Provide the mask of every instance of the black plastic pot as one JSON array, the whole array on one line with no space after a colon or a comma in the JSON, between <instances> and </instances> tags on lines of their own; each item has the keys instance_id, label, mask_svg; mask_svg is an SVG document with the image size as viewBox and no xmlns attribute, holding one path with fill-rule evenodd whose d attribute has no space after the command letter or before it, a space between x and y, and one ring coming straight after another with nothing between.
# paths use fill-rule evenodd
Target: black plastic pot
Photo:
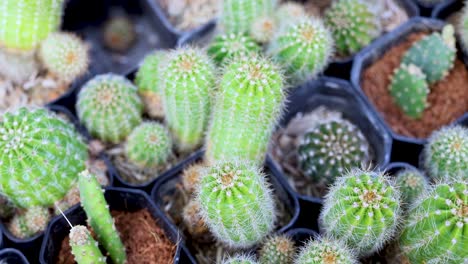
<instances>
[{"instance_id":1,"label":"black plastic pot","mask_svg":"<svg viewBox=\"0 0 468 264\"><path fill-rule=\"evenodd\" d=\"M11 248L6 248L1 250L0 251L0 263L13 264L28 264L30 263L21 252L15 249ZM33 263L35 262L30 262Z\"/></svg>"},{"instance_id":2,"label":"black plastic pot","mask_svg":"<svg viewBox=\"0 0 468 264\"><path fill-rule=\"evenodd\" d=\"M135 211L146 208L151 214L157 222L160 227L164 230L166 235L173 243L177 245L177 248L173 263L188 263L181 260L190 260L190 256L186 254L186 250L184 244L181 240L181 237L177 230L155 204L151 200L147 194L139 190L134 190L122 188L108 187L105 192L105 197L110 207L110 210ZM59 252L62 241L69 233L70 227L64 217L59 217L54 219L49 226L44 237L40 253L40 263L46 264L49 263L55 263L55 259ZM86 225L86 215L81 206L76 205L65 214L72 225ZM184 257L180 254L185 254Z\"/></svg>"},{"instance_id":3,"label":"black plastic pot","mask_svg":"<svg viewBox=\"0 0 468 264\"><path fill-rule=\"evenodd\" d=\"M287 234L295 243L296 247L300 247L302 246L309 241L317 238L320 235L315 231L310 229L302 228L295 228L286 232L286 236Z\"/></svg>"},{"instance_id":4,"label":"black plastic pot","mask_svg":"<svg viewBox=\"0 0 468 264\"><path fill-rule=\"evenodd\" d=\"M433 12L438 8L442 5L446 5L449 2L456 1L460 1L458 0L444 0L437 4L432 4L424 3L424 1L420 0L409 0L412 1L417 2L418 5L420 9L420 14L421 16L430 17Z\"/></svg>"}]
</instances>

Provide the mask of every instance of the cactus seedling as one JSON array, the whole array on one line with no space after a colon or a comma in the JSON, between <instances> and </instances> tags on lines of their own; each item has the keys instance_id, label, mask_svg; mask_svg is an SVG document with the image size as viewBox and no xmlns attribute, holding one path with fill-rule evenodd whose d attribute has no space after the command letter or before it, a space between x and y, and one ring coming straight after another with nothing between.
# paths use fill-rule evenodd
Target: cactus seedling
<instances>
[{"instance_id":1,"label":"cactus seedling","mask_svg":"<svg viewBox=\"0 0 468 264\"><path fill-rule=\"evenodd\" d=\"M253 22L251 27L250 34L257 42L262 43L266 43L270 42L277 28L277 23L273 16L264 16L262 17L256 18Z\"/></svg>"},{"instance_id":2,"label":"cactus seedling","mask_svg":"<svg viewBox=\"0 0 468 264\"><path fill-rule=\"evenodd\" d=\"M332 240L325 238L318 238L320 239L310 241L305 245L301 249L295 263L296 264L355 264L359 263L351 250L339 240Z\"/></svg>"},{"instance_id":3,"label":"cactus seedling","mask_svg":"<svg viewBox=\"0 0 468 264\"><path fill-rule=\"evenodd\" d=\"M206 224L205 223L199 212L200 212L200 206L196 200L190 200L186 205L183 210L182 214L184 223L192 237L201 237L201 236L209 234L209 231Z\"/></svg>"},{"instance_id":4,"label":"cactus seedling","mask_svg":"<svg viewBox=\"0 0 468 264\"><path fill-rule=\"evenodd\" d=\"M256 264L258 263L253 256L249 255L238 255L231 257L223 261L223 264Z\"/></svg>"},{"instance_id":5,"label":"cactus seedling","mask_svg":"<svg viewBox=\"0 0 468 264\"><path fill-rule=\"evenodd\" d=\"M284 235L276 235L268 238L263 244L260 250L259 255L259 259L261 264L268 264L272 263L281 264L292 264L295 256L295 247L294 243L288 236Z\"/></svg>"},{"instance_id":6,"label":"cactus seedling","mask_svg":"<svg viewBox=\"0 0 468 264\"><path fill-rule=\"evenodd\" d=\"M117 143L129 135L133 129L141 123L143 107L142 103L137 93L137 88L128 80L125 77L110 73L96 76L85 84L79 92L76 107L79 118L89 131L93 135L106 142Z\"/></svg>"},{"instance_id":7,"label":"cactus seedling","mask_svg":"<svg viewBox=\"0 0 468 264\"><path fill-rule=\"evenodd\" d=\"M399 241L403 251L412 263L464 263L468 258L468 253L466 249L468 248L468 189L466 181L456 181L454 182L437 184L431 191L425 193L418 201L408 213L409 217Z\"/></svg>"},{"instance_id":8,"label":"cactus seedling","mask_svg":"<svg viewBox=\"0 0 468 264\"><path fill-rule=\"evenodd\" d=\"M22 239L31 237L36 234L40 232L44 231L48 224L51 216L47 207L37 206L32 207L28 208L23 212L14 216L9 223L8 226L9 231L15 236Z\"/></svg>"},{"instance_id":9,"label":"cactus seedling","mask_svg":"<svg viewBox=\"0 0 468 264\"><path fill-rule=\"evenodd\" d=\"M249 33L251 25L256 18L273 14L273 11L277 4L277 0L224 0L222 3L222 9L220 19L221 24L223 28L225 33Z\"/></svg>"},{"instance_id":10,"label":"cactus seedling","mask_svg":"<svg viewBox=\"0 0 468 264\"><path fill-rule=\"evenodd\" d=\"M104 26L103 33L103 40L106 47L113 51L120 52L124 52L128 50L132 46L136 39L137 35L133 21L129 17L121 15L123 16L119 16L111 17Z\"/></svg>"},{"instance_id":11,"label":"cactus seedling","mask_svg":"<svg viewBox=\"0 0 468 264\"><path fill-rule=\"evenodd\" d=\"M247 56L251 53L256 53L260 52L260 46L249 36L245 34L241 33L232 33L220 35L215 37L213 41L210 45L207 51L208 55L210 55L217 64L221 65L231 61L234 58L238 56Z\"/></svg>"},{"instance_id":12,"label":"cactus seedling","mask_svg":"<svg viewBox=\"0 0 468 264\"><path fill-rule=\"evenodd\" d=\"M429 184L426 178L419 170L413 169L406 169L400 171L396 176L396 183L401 193L402 201L407 207L414 203L421 194L427 189Z\"/></svg>"},{"instance_id":13,"label":"cactus seedling","mask_svg":"<svg viewBox=\"0 0 468 264\"><path fill-rule=\"evenodd\" d=\"M102 254L99 249L98 244L92 237L90 233L85 226L78 225L73 227L70 231L69 235L70 239L70 246L76 262L79 264L87 264L91 263L96 264L106 264L106 258Z\"/></svg>"},{"instance_id":14,"label":"cactus seedling","mask_svg":"<svg viewBox=\"0 0 468 264\"><path fill-rule=\"evenodd\" d=\"M333 239L340 240L346 243L348 247L355 249L357 254L361 256L372 254L381 248L386 242L390 240L395 232L400 216L400 195L398 191L390 181L382 173L375 172L356 169L337 179L326 196L323 209L320 216L320 223L326 235Z\"/></svg>"}]
</instances>

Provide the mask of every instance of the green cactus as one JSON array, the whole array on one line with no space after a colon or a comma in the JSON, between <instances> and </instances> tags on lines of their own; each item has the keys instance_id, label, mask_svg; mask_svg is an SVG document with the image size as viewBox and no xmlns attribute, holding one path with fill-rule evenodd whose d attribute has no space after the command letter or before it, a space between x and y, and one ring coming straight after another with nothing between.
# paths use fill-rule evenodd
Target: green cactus
<instances>
[{"instance_id":1,"label":"green cactus","mask_svg":"<svg viewBox=\"0 0 468 264\"><path fill-rule=\"evenodd\" d=\"M229 63L234 57L241 56L247 56L252 53L259 53L261 49L259 45L249 36L243 33L230 33L216 36L210 45L207 52L213 59L218 65L223 65Z\"/></svg>"},{"instance_id":2,"label":"green cactus","mask_svg":"<svg viewBox=\"0 0 468 264\"><path fill-rule=\"evenodd\" d=\"M262 264L269 264L273 263L278 264L292 264L296 253L295 250L295 246L294 242L288 236L284 235L275 235L268 238L263 244L259 252L259 262Z\"/></svg>"},{"instance_id":3,"label":"green cactus","mask_svg":"<svg viewBox=\"0 0 468 264\"><path fill-rule=\"evenodd\" d=\"M258 262L256 261L254 256L248 255L235 255L237 256L230 257L226 259L221 263L223 264L257 264Z\"/></svg>"},{"instance_id":4,"label":"green cactus","mask_svg":"<svg viewBox=\"0 0 468 264\"><path fill-rule=\"evenodd\" d=\"M259 164L263 163L268 144L275 124L280 115L284 102L283 79L277 67L268 60L257 56L250 56L236 59L228 65L220 82L220 91L216 99L209 130L206 140L206 146L205 161L209 163L219 160L238 159L245 159Z\"/></svg>"},{"instance_id":5,"label":"green cactus","mask_svg":"<svg viewBox=\"0 0 468 264\"><path fill-rule=\"evenodd\" d=\"M163 104L166 117L166 121L179 151L187 152L199 146L202 141L210 113L212 97L215 89L215 68L208 56L201 50L197 48L184 47L173 51L170 55L164 73Z\"/></svg>"},{"instance_id":6,"label":"green cactus","mask_svg":"<svg viewBox=\"0 0 468 264\"><path fill-rule=\"evenodd\" d=\"M453 126L451 127L446 127L434 132L429 138L424 150L424 166L429 176L436 180L439 180L453 178L468 179L468 129L461 126Z\"/></svg>"},{"instance_id":7,"label":"green cactus","mask_svg":"<svg viewBox=\"0 0 468 264\"><path fill-rule=\"evenodd\" d=\"M40 232L44 231L48 224L51 217L48 207L38 206L34 206L26 209L26 210L19 214L14 215L14 216L8 224L8 229L14 236L22 239L31 237Z\"/></svg>"},{"instance_id":8,"label":"green cactus","mask_svg":"<svg viewBox=\"0 0 468 264\"><path fill-rule=\"evenodd\" d=\"M272 39L277 29L277 22L274 17L275 16L263 16L255 19L252 24L250 31L250 35L251 35L253 39L260 43L269 43Z\"/></svg>"},{"instance_id":9,"label":"green cactus","mask_svg":"<svg viewBox=\"0 0 468 264\"><path fill-rule=\"evenodd\" d=\"M275 12L274 16L277 21L280 25L279 24L280 27L291 23L295 23L295 22L303 17L307 16L307 13L303 4L294 2L288 2L290 1L281 3Z\"/></svg>"},{"instance_id":10,"label":"green cactus","mask_svg":"<svg viewBox=\"0 0 468 264\"><path fill-rule=\"evenodd\" d=\"M445 264L466 263L468 256L468 221L468 191L466 180L447 183L440 183L434 186L432 190L423 194L418 201L408 213L409 217L405 225L400 239L400 243L403 253L410 259L411 263L436 263Z\"/></svg>"},{"instance_id":11,"label":"green cactus","mask_svg":"<svg viewBox=\"0 0 468 264\"><path fill-rule=\"evenodd\" d=\"M274 201L270 190L264 175L259 172L254 166L246 163L221 162L212 166L203 177L198 187L197 200L200 205L200 213L210 230L217 240L223 242L231 247L242 248L249 247L257 243L272 231L276 217L276 211Z\"/></svg>"},{"instance_id":12,"label":"green cactus","mask_svg":"<svg viewBox=\"0 0 468 264\"><path fill-rule=\"evenodd\" d=\"M128 80L124 77L111 73L96 76L85 84L79 92L76 107L77 113L79 118L92 135L104 141L114 143L118 143L130 134L132 130L142 122L143 105L137 93L137 88Z\"/></svg>"},{"instance_id":13,"label":"green cactus","mask_svg":"<svg viewBox=\"0 0 468 264\"><path fill-rule=\"evenodd\" d=\"M256 18L263 16L272 15L277 3L277 0L223 0L222 5L220 19L220 23L225 33L249 33L251 25Z\"/></svg>"},{"instance_id":14,"label":"green cactus","mask_svg":"<svg viewBox=\"0 0 468 264\"><path fill-rule=\"evenodd\" d=\"M298 159L303 172L306 176L310 177L316 182L324 182L327 184L333 183L336 177L340 176L345 172L354 167L361 165L368 165L370 161L370 150L367 140L357 126L345 119L331 119L315 126L305 134L298 148Z\"/></svg>"},{"instance_id":15,"label":"green cactus","mask_svg":"<svg viewBox=\"0 0 468 264\"><path fill-rule=\"evenodd\" d=\"M354 254L350 249L339 240L333 240L326 238L316 238L316 240L311 240L301 248L298 256L294 264L355 264L359 263Z\"/></svg>"},{"instance_id":16,"label":"green cactus","mask_svg":"<svg viewBox=\"0 0 468 264\"><path fill-rule=\"evenodd\" d=\"M413 204L422 193L427 189L429 185L428 181L424 175L420 171L416 169L405 169L400 171L396 175L396 184L399 189L401 193L401 199L404 204L404 207L408 207Z\"/></svg>"},{"instance_id":17,"label":"green cactus","mask_svg":"<svg viewBox=\"0 0 468 264\"><path fill-rule=\"evenodd\" d=\"M90 233L85 226L79 225L72 227L69 234L71 251L75 259L78 264L106 264L106 258L102 254L99 249L98 244L92 237Z\"/></svg>"},{"instance_id":18,"label":"green cactus","mask_svg":"<svg viewBox=\"0 0 468 264\"><path fill-rule=\"evenodd\" d=\"M103 30L103 42L106 47L113 51L124 53L134 44L137 38L137 34L134 23L129 17L124 15L120 16L111 17L105 24Z\"/></svg>"},{"instance_id":19,"label":"green cactus","mask_svg":"<svg viewBox=\"0 0 468 264\"><path fill-rule=\"evenodd\" d=\"M425 75L420 68L413 64L405 65L407 64L401 64L399 68L395 69L389 89L391 95L396 103L408 117L417 119L421 117L428 104L427 100L429 92L429 90Z\"/></svg>"},{"instance_id":20,"label":"green cactus","mask_svg":"<svg viewBox=\"0 0 468 264\"><path fill-rule=\"evenodd\" d=\"M122 264L126 262L126 252L115 226L113 218L110 214L108 205L103 194L104 191L101 187L95 176L91 174L86 170L80 173L78 182L80 193L81 203L87 216L89 225L91 226L96 234L98 239L107 251L115 264Z\"/></svg>"},{"instance_id":21,"label":"green cactus","mask_svg":"<svg viewBox=\"0 0 468 264\"><path fill-rule=\"evenodd\" d=\"M43 64L51 74L52 73L60 79L70 83L77 78L83 75L87 70L89 62L88 47L84 42L75 35L70 33L52 33L41 44L39 51L39 56Z\"/></svg>"},{"instance_id":22,"label":"green cactus","mask_svg":"<svg viewBox=\"0 0 468 264\"><path fill-rule=\"evenodd\" d=\"M319 19L311 17L303 17L303 18L287 25L281 28L281 30L272 41L268 48L268 54L272 55L274 59L286 69L289 77L291 77L292 82L298 83L314 77L326 67L333 50L333 40L331 34Z\"/></svg>"},{"instance_id":23,"label":"green cactus","mask_svg":"<svg viewBox=\"0 0 468 264\"><path fill-rule=\"evenodd\" d=\"M457 32L459 33L460 37L461 43L460 43L465 52L468 52L468 8L465 3L465 7L463 8L461 16L457 25Z\"/></svg>"},{"instance_id":24,"label":"green cactus","mask_svg":"<svg viewBox=\"0 0 468 264\"><path fill-rule=\"evenodd\" d=\"M455 61L456 53L454 30L453 25L447 25L443 28L442 33L436 32L424 37L420 40L414 43L410 49L403 55L402 63L409 65L409 64L413 64L417 66L423 71L426 76L428 83L433 83L443 79L453 67Z\"/></svg>"},{"instance_id":25,"label":"green cactus","mask_svg":"<svg viewBox=\"0 0 468 264\"><path fill-rule=\"evenodd\" d=\"M125 152L128 159L134 164L143 169L146 168L155 168L165 163L171 152L172 143L171 139L165 127L158 123L154 122L144 122L134 129L128 137L125 148Z\"/></svg>"},{"instance_id":26,"label":"green cactus","mask_svg":"<svg viewBox=\"0 0 468 264\"><path fill-rule=\"evenodd\" d=\"M73 125L52 113L44 109L29 110L25 108L21 108L15 112L8 112L4 114L0 123L0 147L1 151L0 158L0 193L6 195L17 207L29 207L38 205L50 206L65 196L75 180L79 172L85 168L85 163L88 157L87 148L81 137L76 131Z\"/></svg>"},{"instance_id":27,"label":"green cactus","mask_svg":"<svg viewBox=\"0 0 468 264\"><path fill-rule=\"evenodd\" d=\"M320 223L326 235L333 239L340 240L346 243L348 247L353 248L359 256L367 256L379 250L386 242L390 240L395 233L401 212L400 205L400 195L394 184L381 173L355 169L336 180L334 185L331 188L325 198L324 207L320 215Z\"/></svg>"},{"instance_id":28,"label":"green cactus","mask_svg":"<svg viewBox=\"0 0 468 264\"><path fill-rule=\"evenodd\" d=\"M367 3L361 0L338 0L333 2L332 6L326 11L324 19L325 23L333 33L333 37L338 53L345 55L350 55L355 53L367 45L376 37L380 34L378 15L373 13Z\"/></svg>"}]
</instances>

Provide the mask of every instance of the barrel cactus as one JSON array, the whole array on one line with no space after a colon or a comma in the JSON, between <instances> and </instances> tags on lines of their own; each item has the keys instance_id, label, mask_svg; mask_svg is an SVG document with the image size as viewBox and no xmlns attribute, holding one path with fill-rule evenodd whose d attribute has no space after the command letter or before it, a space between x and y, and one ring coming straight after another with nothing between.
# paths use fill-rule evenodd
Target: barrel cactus
<instances>
[{"instance_id":1,"label":"barrel cactus","mask_svg":"<svg viewBox=\"0 0 468 264\"><path fill-rule=\"evenodd\" d=\"M221 25L225 33L249 33L251 25L256 18L263 16L272 15L277 3L277 0L223 0L222 5L220 20Z\"/></svg>"},{"instance_id":2,"label":"barrel cactus","mask_svg":"<svg viewBox=\"0 0 468 264\"><path fill-rule=\"evenodd\" d=\"M223 34L215 37L208 49L207 52L219 66L227 63L231 61L234 57L241 56L247 56L252 53L259 53L261 49L259 45L250 36L243 33L232 33L228 34Z\"/></svg>"},{"instance_id":3,"label":"barrel cactus","mask_svg":"<svg viewBox=\"0 0 468 264\"><path fill-rule=\"evenodd\" d=\"M285 235L275 235L266 239L261 248L259 252L259 259L261 264L268 264L272 263L281 264L292 264L296 253L295 250L295 245L291 238Z\"/></svg>"},{"instance_id":4,"label":"barrel cactus","mask_svg":"<svg viewBox=\"0 0 468 264\"><path fill-rule=\"evenodd\" d=\"M266 43L270 42L274 35L277 29L277 22L274 17L274 16L269 15L271 16L264 16L256 18L253 22L250 30L250 34L257 42L262 43Z\"/></svg>"},{"instance_id":5,"label":"barrel cactus","mask_svg":"<svg viewBox=\"0 0 468 264\"><path fill-rule=\"evenodd\" d=\"M99 249L98 244L93 238L90 233L85 226L78 225L73 227L72 227L69 234L71 251L75 259L78 264L87 264L91 263L96 264L106 264L106 258L102 254Z\"/></svg>"},{"instance_id":6,"label":"barrel cactus","mask_svg":"<svg viewBox=\"0 0 468 264\"><path fill-rule=\"evenodd\" d=\"M237 256L230 257L226 259L221 263L223 264L257 264L258 262L256 261L254 256L248 255L235 255Z\"/></svg>"},{"instance_id":7,"label":"barrel cactus","mask_svg":"<svg viewBox=\"0 0 468 264\"><path fill-rule=\"evenodd\" d=\"M277 21L278 24L279 22L279 27L281 27L290 23L293 23L299 19L306 16L308 14L307 13L303 4L301 3L294 2L288 1L289 2L284 2L279 5L275 12L274 16Z\"/></svg>"},{"instance_id":8,"label":"barrel cactus","mask_svg":"<svg viewBox=\"0 0 468 264\"><path fill-rule=\"evenodd\" d=\"M50 220L51 216L47 207L39 206L33 206L25 209L25 211L15 215L8 224L8 229L14 236L22 239L31 237L40 232L45 230Z\"/></svg>"},{"instance_id":9,"label":"barrel cactus","mask_svg":"<svg viewBox=\"0 0 468 264\"><path fill-rule=\"evenodd\" d=\"M332 263L337 264L355 264L359 263L353 251L351 250L339 240L333 240L326 238L316 238L315 240L311 240L301 248L298 256L294 264L328 264Z\"/></svg>"},{"instance_id":10,"label":"barrel cactus","mask_svg":"<svg viewBox=\"0 0 468 264\"><path fill-rule=\"evenodd\" d=\"M408 207L412 205L418 198L423 192L425 192L429 185L429 183L427 179L419 170L415 169L405 169L400 171L395 175L396 179L396 184L399 189L401 193L401 199L405 206Z\"/></svg>"}]
</instances>

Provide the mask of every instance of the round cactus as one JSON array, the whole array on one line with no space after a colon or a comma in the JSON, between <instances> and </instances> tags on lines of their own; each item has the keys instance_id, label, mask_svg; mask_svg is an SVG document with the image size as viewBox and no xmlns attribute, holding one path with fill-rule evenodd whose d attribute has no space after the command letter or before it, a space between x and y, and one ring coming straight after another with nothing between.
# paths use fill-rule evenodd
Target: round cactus
<instances>
[{"instance_id":1,"label":"round cactus","mask_svg":"<svg viewBox=\"0 0 468 264\"><path fill-rule=\"evenodd\" d=\"M442 29L442 34L435 32L430 35L424 37L420 40L413 44L411 48L403 55L402 63L409 65L409 64L413 64L419 67L424 73L428 82L433 83L443 79L453 67L456 55L454 29L452 25L447 25Z\"/></svg>"},{"instance_id":2,"label":"round cactus","mask_svg":"<svg viewBox=\"0 0 468 264\"><path fill-rule=\"evenodd\" d=\"M197 196L197 200L200 205L200 212L205 222L215 237L220 241L232 247L241 248L249 247L255 244L261 240L272 231L276 217L274 200L264 175L257 171L255 167L242 163L222 162L209 168L206 175L204 175L198 188Z\"/></svg>"},{"instance_id":3,"label":"round cactus","mask_svg":"<svg viewBox=\"0 0 468 264\"><path fill-rule=\"evenodd\" d=\"M290 1L281 3L275 12L274 16L277 21L280 25L280 27L287 24L292 23L303 17L307 16L307 13L303 4L294 2L288 2Z\"/></svg>"},{"instance_id":4,"label":"round cactus","mask_svg":"<svg viewBox=\"0 0 468 264\"><path fill-rule=\"evenodd\" d=\"M334 120L332 119L317 125L304 135L298 149L298 156L300 165L304 174L317 182L320 181L326 184L333 183L336 177L341 175L346 171L354 167L361 165L367 165L370 161L370 155L369 144L358 127L347 120L343 119Z\"/></svg>"},{"instance_id":5,"label":"round cactus","mask_svg":"<svg viewBox=\"0 0 468 264\"><path fill-rule=\"evenodd\" d=\"M1 151L0 158L0 192L7 196L18 207L29 207L38 205L45 206L50 206L65 196L75 180L79 172L85 168L85 163L88 157L87 148L81 137L76 131L72 124L44 109L29 110L21 107L18 111L4 114L0 123L0 147Z\"/></svg>"},{"instance_id":6,"label":"round cactus","mask_svg":"<svg viewBox=\"0 0 468 264\"><path fill-rule=\"evenodd\" d=\"M220 19L220 22L223 28L226 33L249 33L251 25L256 18L264 16L272 15L277 3L277 0L224 0L222 3L222 7Z\"/></svg>"},{"instance_id":7,"label":"round cactus","mask_svg":"<svg viewBox=\"0 0 468 264\"><path fill-rule=\"evenodd\" d=\"M276 61L284 66L293 82L301 82L313 77L325 68L333 51L333 40L330 33L320 20L312 17L305 17L282 28L268 48L268 52Z\"/></svg>"},{"instance_id":8,"label":"round cactus","mask_svg":"<svg viewBox=\"0 0 468 264\"><path fill-rule=\"evenodd\" d=\"M32 76L37 76L40 70L40 66L39 63L35 57L35 52L24 52L20 53L10 52L6 50L0 48L0 75L4 78L16 84L20 84L21 85L28 81Z\"/></svg>"},{"instance_id":9,"label":"round cactus","mask_svg":"<svg viewBox=\"0 0 468 264\"><path fill-rule=\"evenodd\" d=\"M289 237L285 235L276 235L268 238L263 244L260 250L259 255L259 259L261 264L268 264L272 263L281 264L292 264L295 256L295 245L293 241Z\"/></svg>"},{"instance_id":10,"label":"round cactus","mask_svg":"<svg viewBox=\"0 0 468 264\"><path fill-rule=\"evenodd\" d=\"M351 250L346 247L343 243L338 240L332 240L325 238L318 238L320 239L310 241L305 245L301 248L298 256L294 264L355 264L359 263L354 254Z\"/></svg>"},{"instance_id":11,"label":"round cactus","mask_svg":"<svg viewBox=\"0 0 468 264\"><path fill-rule=\"evenodd\" d=\"M358 170L356 169L337 179L325 198L324 207L320 216L320 223L326 235L334 239L344 241L348 247L355 249L357 254L361 256L369 255L380 249L385 243L391 239L395 232L401 214L400 203L400 195L398 191L390 181L382 174L377 172Z\"/></svg>"},{"instance_id":12,"label":"round cactus","mask_svg":"<svg viewBox=\"0 0 468 264\"><path fill-rule=\"evenodd\" d=\"M405 255L410 259L411 263L442 263L446 264L465 263L468 259L468 235L468 189L466 181L457 181L455 182L438 184L430 191L422 195L418 201L408 213L408 219L404 227L400 240L400 244Z\"/></svg>"},{"instance_id":13,"label":"round cactus","mask_svg":"<svg viewBox=\"0 0 468 264\"><path fill-rule=\"evenodd\" d=\"M137 88L128 80L125 77L110 73L96 76L85 84L79 92L76 107L79 118L93 136L95 136L104 141L114 143L118 143L130 134L131 131L142 122L142 117L143 105L137 93Z\"/></svg>"},{"instance_id":14,"label":"round cactus","mask_svg":"<svg viewBox=\"0 0 468 264\"><path fill-rule=\"evenodd\" d=\"M165 127L158 123L152 122L144 122L134 129L128 137L127 140L125 150L126 155L129 161L141 168L155 168L165 163L171 152L172 143L169 135Z\"/></svg>"},{"instance_id":15,"label":"round cactus","mask_svg":"<svg viewBox=\"0 0 468 264\"><path fill-rule=\"evenodd\" d=\"M376 37L380 34L378 14L374 14L366 2L361 0L339 0L334 2L330 8L326 11L324 21L333 33L333 37L335 41L336 48L339 53L343 55L349 55L355 53L367 45Z\"/></svg>"},{"instance_id":16,"label":"round cactus","mask_svg":"<svg viewBox=\"0 0 468 264\"><path fill-rule=\"evenodd\" d=\"M190 193L194 193L196 191L197 187L200 182L201 178L207 168L204 165L200 164L194 164L185 169L182 174L182 184L185 190Z\"/></svg>"},{"instance_id":17,"label":"round cactus","mask_svg":"<svg viewBox=\"0 0 468 264\"><path fill-rule=\"evenodd\" d=\"M465 52L468 52L468 7L465 6L462 11L462 14L459 20L457 31L459 33L460 37L461 43L460 43L463 48Z\"/></svg>"},{"instance_id":18,"label":"round cactus","mask_svg":"<svg viewBox=\"0 0 468 264\"><path fill-rule=\"evenodd\" d=\"M424 175L420 171L416 169L406 169L400 171L396 176L396 184L399 189L401 193L401 200L407 207L414 203L421 194L427 189L429 185L428 181Z\"/></svg>"},{"instance_id":19,"label":"round cactus","mask_svg":"<svg viewBox=\"0 0 468 264\"><path fill-rule=\"evenodd\" d=\"M109 19L104 26L103 33L103 41L106 47L114 51L121 52L126 52L134 43L137 37L137 35L133 21L127 16L116 16Z\"/></svg>"},{"instance_id":20,"label":"round cactus","mask_svg":"<svg viewBox=\"0 0 468 264\"><path fill-rule=\"evenodd\" d=\"M106 264L106 258L102 254L99 249L98 244L92 237L90 233L85 226L79 225L72 227L69 234L71 251L75 259L78 264L87 264L91 263L96 264Z\"/></svg>"},{"instance_id":21,"label":"round cactus","mask_svg":"<svg viewBox=\"0 0 468 264\"><path fill-rule=\"evenodd\" d=\"M67 82L71 82L85 73L88 67L89 62L88 47L84 42L73 34L69 33L51 33L42 43L39 52L39 56L43 64L47 69L50 72L62 80Z\"/></svg>"},{"instance_id":22,"label":"round cactus","mask_svg":"<svg viewBox=\"0 0 468 264\"><path fill-rule=\"evenodd\" d=\"M259 53L261 49L259 45L249 36L245 34L241 33L231 33L217 36L210 45L207 52L213 59L218 65L229 62L235 57L240 56L247 56L252 53Z\"/></svg>"},{"instance_id":23,"label":"round cactus","mask_svg":"<svg viewBox=\"0 0 468 264\"><path fill-rule=\"evenodd\" d=\"M14 236L22 239L31 237L40 232L44 231L48 224L51 217L48 207L36 206L32 207L28 208L20 214L16 214L11 220L8 225L8 229Z\"/></svg>"},{"instance_id":24,"label":"round cactus","mask_svg":"<svg viewBox=\"0 0 468 264\"><path fill-rule=\"evenodd\" d=\"M443 128L433 133L430 137L424 151L424 163L427 173L434 179L439 180L453 178L457 178L468 179L468 129L461 126L452 126Z\"/></svg>"},{"instance_id":25,"label":"round cactus","mask_svg":"<svg viewBox=\"0 0 468 264\"><path fill-rule=\"evenodd\" d=\"M225 264L256 264L258 263L253 256L249 255L237 255L226 259L221 263Z\"/></svg>"},{"instance_id":26,"label":"round cactus","mask_svg":"<svg viewBox=\"0 0 468 264\"><path fill-rule=\"evenodd\" d=\"M250 30L250 34L257 42L262 43L266 43L270 42L277 28L277 23L273 16L264 16L262 17L256 18L253 22Z\"/></svg>"}]
</instances>

